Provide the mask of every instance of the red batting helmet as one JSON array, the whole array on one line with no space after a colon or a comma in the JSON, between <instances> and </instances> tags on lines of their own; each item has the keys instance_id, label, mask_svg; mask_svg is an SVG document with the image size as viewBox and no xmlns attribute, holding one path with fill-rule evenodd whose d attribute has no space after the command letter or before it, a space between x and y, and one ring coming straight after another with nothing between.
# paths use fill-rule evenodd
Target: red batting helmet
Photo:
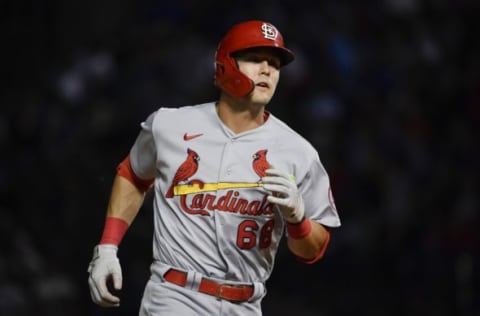
<instances>
[{"instance_id":1,"label":"red batting helmet","mask_svg":"<svg viewBox=\"0 0 480 316\"><path fill-rule=\"evenodd\" d=\"M281 62L281 67L293 61L294 57L293 52L285 47L283 37L276 27L267 22L261 21L247 21L233 26L227 33L219 44L216 52L215 61L215 84L222 90L235 97L240 97L245 96L253 90L254 84L250 78L249 78L240 71L235 60L232 56L233 53L246 49L260 47L272 47L279 57Z\"/></svg>"}]
</instances>

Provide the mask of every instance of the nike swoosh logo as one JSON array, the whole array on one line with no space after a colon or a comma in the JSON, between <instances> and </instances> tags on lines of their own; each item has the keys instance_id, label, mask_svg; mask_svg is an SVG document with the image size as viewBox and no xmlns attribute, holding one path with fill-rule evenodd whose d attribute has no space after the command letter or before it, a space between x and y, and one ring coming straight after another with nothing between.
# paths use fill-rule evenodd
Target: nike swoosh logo
<instances>
[{"instance_id":1,"label":"nike swoosh logo","mask_svg":"<svg viewBox=\"0 0 480 316\"><path fill-rule=\"evenodd\" d=\"M189 141L193 139L198 137L203 136L203 133L196 134L192 134L190 135L186 133L185 133L183 137L184 141Z\"/></svg>"}]
</instances>

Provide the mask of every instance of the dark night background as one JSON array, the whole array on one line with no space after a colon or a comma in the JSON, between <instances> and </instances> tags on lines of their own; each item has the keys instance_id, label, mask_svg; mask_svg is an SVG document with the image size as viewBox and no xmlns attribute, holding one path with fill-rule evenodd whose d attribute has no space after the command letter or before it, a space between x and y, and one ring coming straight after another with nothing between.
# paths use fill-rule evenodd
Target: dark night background
<instances>
[{"instance_id":1,"label":"dark night background","mask_svg":"<svg viewBox=\"0 0 480 316\"><path fill-rule=\"evenodd\" d=\"M264 315L448 315L469 316L480 315L479 195L480 54L479 27L479 0L449 0L315 1L221 1L0 1L0 60L2 84L0 98L0 241L0 315L137 315L151 257L152 212L150 195L118 251L124 274L121 308L113 310L100 309L90 301L86 271L94 245L98 242L116 165L125 157L138 132L140 122L159 106L175 106L213 101L218 95L213 85L213 59L217 43L232 24L248 19L266 19L277 26L298 59L282 71L279 89L268 108L313 143L331 177L336 203L343 225L332 232L332 241L323 261L309 267L297 262L282 244L264 303Z\"/></svg>"}]
</instances>

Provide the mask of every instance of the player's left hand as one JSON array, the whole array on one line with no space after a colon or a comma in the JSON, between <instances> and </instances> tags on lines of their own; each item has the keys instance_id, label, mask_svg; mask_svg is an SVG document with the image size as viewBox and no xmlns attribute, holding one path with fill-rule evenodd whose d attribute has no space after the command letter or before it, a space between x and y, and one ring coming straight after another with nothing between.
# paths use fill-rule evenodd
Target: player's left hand
<instances>
[{"instance_id":1,"label":"player's left hand","mask_svg":"<svg viewBox=\"0 0 480 316\"><path fill-rule=\"evenodd\" d=\"M276 169L267 169L266 172L267 176L263 177L262 180L265 189L272 192L272 195L268 196L268 201L281 207L284 217L286 221L293 224L298 223L303 219L305 211L304 210L304 203L302 197L299 192L296 184L292 176Z\"/></svg>"}]
</instances>

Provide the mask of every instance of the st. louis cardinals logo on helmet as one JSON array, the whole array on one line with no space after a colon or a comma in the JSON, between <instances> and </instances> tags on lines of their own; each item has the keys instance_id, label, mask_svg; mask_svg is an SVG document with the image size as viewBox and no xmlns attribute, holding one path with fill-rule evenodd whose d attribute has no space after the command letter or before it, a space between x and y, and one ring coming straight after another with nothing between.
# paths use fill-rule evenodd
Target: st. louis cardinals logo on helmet
<instances>
[{"instance_id":1,"label":"st. louis cardinals logo on helmet","mask_svg":"<svg viewBox=\"0 0 480 316\"><path fill-rule=\"evenodd\" d=\"M263 34L266 39L272 40L276 40L278 33L277 29L272 25L267 23L263 23L261 27Z\"/></svg>"},{"instance_id":2,"label":"st. louis cardinals logo on helmet","mask_svg":"<svg viewBox=\"0 0 480 316\"><path fill-rule=\"evenodd\" d=\"M233 53L250 48L265 47L272 47L279 58L282 66L286 65L294 60L294 53L285 47L282 35L274 25L263 21L247 21L233 26L227 33L219 44L215 57L215 84L221 89L227 93L235 97L240 97L248 95L254 89L254 83L238 69L236 62L232 56Z\"/></svg>"}]
</instances>

